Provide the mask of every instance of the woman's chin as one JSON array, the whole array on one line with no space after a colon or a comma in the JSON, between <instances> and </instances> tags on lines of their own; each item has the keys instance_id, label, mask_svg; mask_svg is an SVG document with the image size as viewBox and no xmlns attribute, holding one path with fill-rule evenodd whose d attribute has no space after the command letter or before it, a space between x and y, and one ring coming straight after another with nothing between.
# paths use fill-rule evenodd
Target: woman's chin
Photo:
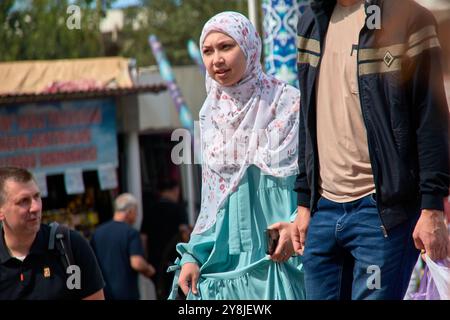
<instances>
[{"instance_id":1,"label":"woman's chin","mask_svg":"<svg viewBox=\"0 0 450 320\"><path fill-rule=\"evenodd\" d=\"M229 79L222 79L217 77L216 76L215 81L221 85L226 87L234 85L238 81L234 81Z\"/></svg>"}]
</instances>

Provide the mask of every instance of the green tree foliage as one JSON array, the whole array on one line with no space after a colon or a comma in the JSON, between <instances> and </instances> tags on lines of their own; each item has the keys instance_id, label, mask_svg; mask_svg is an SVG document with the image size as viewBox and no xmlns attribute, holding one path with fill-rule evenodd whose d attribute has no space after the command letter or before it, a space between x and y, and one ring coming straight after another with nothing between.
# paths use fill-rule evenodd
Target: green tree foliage
<instances>
[{"instance_id":1,"label":"green tree foliage","mask_svg":"<svg viewBox=\"0 0 450 320\"><path fill-rule=\"evenodd\" d=\"M222 11L231 10L238 11L246 14L247 6L247 0L148 0L143 2L143 6L138 8L129 8L126 12L125 26L120 38L120 53L125 56L136 57L139 66L155 64L154 58L148 43L148 35L155 34L163 46L170 62L175 65L191 64L193 63L188 54L187 49L187 41L191 39L198 41L204 23L211 17L217 13Z\"/></svg>"},{"instance_id":2,"label":"green tree foliage","mask_svg":"<svg viewBox=\"0 0 450 320\"><path fill-rule=\"evenodd\" d=\"M0 2L0 41L1 45L0 56L0 61L26 60L49 59L76 58L102 56L104 52L98 25L99 17L92 0L75 1L61 0L36 0L20 1L6 0ZM78 5L81 10L80 29L69 29L66 24L67 20L71 15L66 11L70 4Z\"/></svg>"},{"instance_id":3,"label":"green tree foliage","mask_svg":"<svg viewBox=\"0 0 450 320\"><path fill-rule=\"evenodd\" d=\"M118 33L118 39L113 41L111 37L99 34L99 20L105 16L105 12L116 0L0 0L0 61L78 58L119 55L132 58L136 58L139 66L154 64L155 60L148 43L149 34L155 34L162 43L172 64L178 65L193 64L188 54L186 44L189 39L198 40L204 23L216 13L227 10L235 10L246 14L247 6L247 0L142 0L140 6L125 9L124 29ZM69 29L66 24L67 20L71 15L66 11L70 4L78 5L81 9L81 20L80 29Z\"/></svg>"}]
</instances>

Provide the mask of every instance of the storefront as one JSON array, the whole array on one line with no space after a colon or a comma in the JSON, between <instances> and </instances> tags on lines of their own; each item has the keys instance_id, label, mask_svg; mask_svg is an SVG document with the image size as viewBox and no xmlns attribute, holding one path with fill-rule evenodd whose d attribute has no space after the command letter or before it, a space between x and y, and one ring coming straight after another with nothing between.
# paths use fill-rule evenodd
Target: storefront
<instances>
[{"instance_id":1,"label":"storefront","mask_svg":"<svg viewBox=\"0 0 450 320\"><path fill-rule=\"evenodd\" d=\"M43 200L43 222L58 221L80 231L89 238L96 225L111 218L113 211L112 205L114 197L119 193L133 189L132 185L139 185L135 188L140 190L140 181L126 181L131 167L136 166L128 160L135 157L120 139L129 136L130 132L121 132L123 123L128 113L137 108L137 96L141 93L157 93L166 89L161 85L135 85L131 81L123 81L124 74L129 74L128 65L123 63L126 59L116 58L115 65L116 70L96 59L95 64L98 72L117 74L109 77L108 82L115 81L114 87L108 88L98 82L86 81L84 77L60 80L56 83L48 73L53 73L55 79L61 76L60 68L56 66L57 62L22 63L18 68L12 68L15 72L23 71L22 79L34 78L37 71L36 64L40 66L45 65L47 84L44 90L37 88L19 88L9 91L0 88L0 166L18 166L27 168L33 172L40 187ZM88 61L77 60L72 63L68 60L63 68L77 70ZM6 69L11 68L10 64L0 64L0 68ZM11 90L11 78L9 84Z\"/></svg>"}]
</instances>

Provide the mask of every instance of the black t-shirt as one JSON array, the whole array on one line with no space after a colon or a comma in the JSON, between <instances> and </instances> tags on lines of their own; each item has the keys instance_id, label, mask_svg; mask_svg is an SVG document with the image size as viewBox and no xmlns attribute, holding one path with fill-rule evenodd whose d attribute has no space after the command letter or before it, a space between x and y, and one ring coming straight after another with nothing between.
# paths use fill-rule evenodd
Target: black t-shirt
<instances>
[{"instance_id":1,"label":"black t-shirt","mask_svg":"<svg viewBox=\"0 0 450 320\"><path fill-rule=\"evenodd\" d=\"M49 251L48 246L50 230L50 226L42 224L26 258L22 262L18 259L11 257L5 244L2 227L0 230L0 300L16 300L20 299L37 300L82 299L98 291L104 287L102 275L94 254L88 243L78 232L71 230L70 235L71 244L75 265L79 267L79 273L77 270L67 273L59 255L56 251ZM80 283L80 289L75 285Z\"/></svg>"},{"instance_id":2,"label":"black t-shirt","mask_svg":"<svg viewBox=\"0 0 450 320\"><path fill-rule=\"evenodd\" d=\"M124 222L110 221L98 227L93 236L91 242L92 246L97 257L106 283L105 290L105 295L106 299L130 300L135 300L139 299L138 279L138 273L130 266L130 256L135 255L144 256L142 244L140 239L139 232Z\"/></svg>"}]
</instances>

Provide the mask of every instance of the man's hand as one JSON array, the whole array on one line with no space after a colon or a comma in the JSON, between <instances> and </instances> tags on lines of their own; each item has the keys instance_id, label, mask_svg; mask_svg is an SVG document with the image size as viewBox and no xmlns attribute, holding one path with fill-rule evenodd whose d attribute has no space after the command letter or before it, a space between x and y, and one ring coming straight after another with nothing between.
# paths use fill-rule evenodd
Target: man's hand
<instances>
[{"instance_id":1,"label":"man's hand","mask_svg":"<svg viewBox=\"0 0 450 320\"><path fill-rule=\"evenodd\" d=\"M153 277L156 273L156 269L152 266L154 265L148 264L146 274L145 276L148 278L149 278Z\"/></svg>"},{"instance_id":2,"label":"man's hand","mask_svg":"<svg viewBox=\"0 0 450 320\"><path fill-rule=\"evenodd\" d=\"M190 288L191 288L193 294L197 295L197 284L199 276L199 266L195 263L188 263L190 262L183 264L180 274L179 278L178 283L184 294L187 296L188 293Z\"/></svg>"},{"instance_id":3,"label":"man's hand","mask_svg":"<svg viewBox=\"0 0 450 320\"><path fill-rule=\"evenodd\" d=\"M291 237L293 245L294 251L298 254L303 255L306 237L307 232L310 220L310 209L302 206L298 206L298 212L295 220L291 229Z\"/></svg>"},{"instance_id":4,"label":"man's hand","mask_svg":"<svg viewBox=\"0 0 450 320\"><path fill-rule=\"evenodd\" d=\"M434 261L444 259L448 256L450 252L448 252L450 246L447 226L445 222L443 211L423 209L420 216L413 233L413 237L416 248L421 250L425 250L426 254Z\"/></svg>"},{"instance_id":5,"label":"man's hand","mask_svg":"<svg viewBox=\"0 0 450 320\"><path fill-rule=\"evenodd\" d=\"M148 278L150 278L154 276L156 272L155 268L145 260L143 256L137 255L132 255L130 258L130 266L136 271L140 273L144 276Z\"/></svg>"},{"instance_id":6,"label":"man's hand","mask_svg":"<svg viewBox=\"0 0 450 320\"><path fill-rule=\"evenodd\" d=\"M293 224L286 222L278 222L268 227L268 229L274 229L278 230L280 236L279 237L277 246L271 257L272 260L279 263L287 261L291 257L294 252L292 243L291 238L291 233L290 231Z\"/></svg>"}]
</instances>

